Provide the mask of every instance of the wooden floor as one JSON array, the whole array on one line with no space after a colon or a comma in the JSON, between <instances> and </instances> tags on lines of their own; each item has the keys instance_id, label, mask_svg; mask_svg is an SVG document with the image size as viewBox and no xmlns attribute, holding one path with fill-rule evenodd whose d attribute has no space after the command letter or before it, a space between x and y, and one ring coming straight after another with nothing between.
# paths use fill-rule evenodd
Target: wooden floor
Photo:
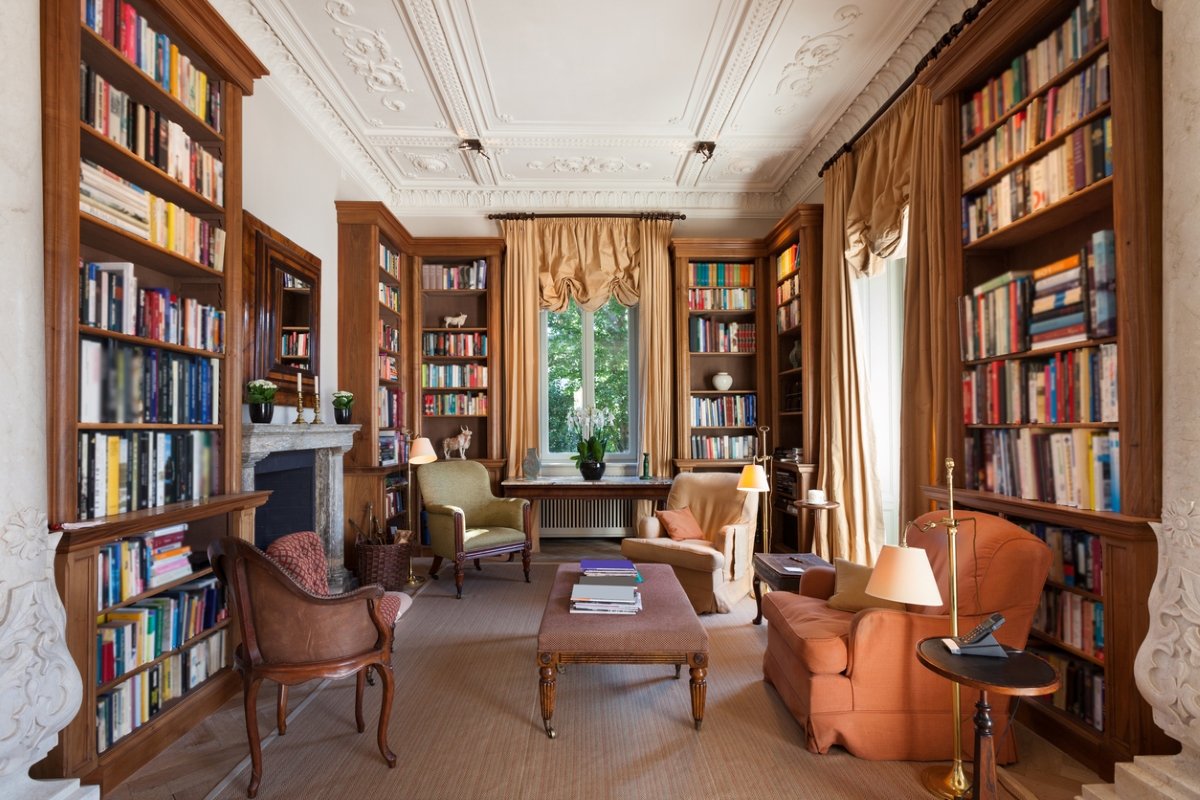
<instances>
[{"instance_id":1,"label":"wooden floor","mask_svg":"<svg viewBox=\"0 0 1200 800\"><path fill-rule=\"evenodd\" d=\"M245 744L244 719L240 696L228 703L105 797L115 800L204 800L248 755ZM1018 724L1015 728L1021 752L1021 761L1006 768L1010 789L1005 796L1014 800L1073 800L1080 792L1081 784L1101 782L1096 775L1031 731ZM587 539L542 540L542 552L533 556L536 563L558 563L590 557L619 557L619 540ZM275 691L267 682L259 694L259 727L267 752L273 735ZM288 708L294 713L319 683L292 688ZM428 571L429 559L417 559L415 566L417 575ZM405 724L402 715L400 719L393 717L393 725ZM453 572L444 568L442 581ZM419 593L423 586L417 586L410 593ZM243 773L234 780L244 783Z\"/></svg>"}]
</instances>

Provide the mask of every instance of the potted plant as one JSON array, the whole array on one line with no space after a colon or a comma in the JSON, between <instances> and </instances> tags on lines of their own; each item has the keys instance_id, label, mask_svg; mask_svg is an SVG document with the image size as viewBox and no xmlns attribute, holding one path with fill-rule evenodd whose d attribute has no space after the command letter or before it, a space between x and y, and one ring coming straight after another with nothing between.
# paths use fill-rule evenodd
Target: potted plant
<instances>
[{"instance_id":1,"label":"potted plant","mask_svg":"<svg viewBox=\"0 0 1200 800\"><path fill-rule=\"evenodd\" d=\"M273 400L278 387L273 382L263 379L259 379L249 382L246 387L247 401L250 406L250 418L253 423L270 423L273 418L274 407Z\"/></svg>"},{"instance_id":2,"label":"potted plant","mask_svg":"<svg viewBox=\"0 0 1200 800\"><path fill-rule=\"evenodd\" d=\"M568 417L568 429L577 434L578 454L571 456L571 460L575 463L585 480L600 480L603 476L606 466L603 460L606 452L607 443L606 428L614 421L611 412L591 406L586 408L580 407L575 408Z\"/></svg>"},{"instance_id":3,"label":"potted plant","mask_svg":"<svg viewBox=\"0 0 1200 800\"><path fill-rule=\"evenodd\" d=\"M354 402L354 397L353 393L339 390L334 392L332 396L332 402L334 410L334 419L337 424L349 424L351 420L351 407Z\"/></svg>"}]
</instances>

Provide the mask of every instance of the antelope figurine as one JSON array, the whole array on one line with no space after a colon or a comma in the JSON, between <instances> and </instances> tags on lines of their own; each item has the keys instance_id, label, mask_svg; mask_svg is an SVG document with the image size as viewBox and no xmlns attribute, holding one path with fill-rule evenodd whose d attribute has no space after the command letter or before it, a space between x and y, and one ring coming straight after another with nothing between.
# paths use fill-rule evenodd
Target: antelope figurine
<instances>
[{"instance_id":1,"label":"antelope figurine","mask_svg":"<svg viewBox=\"0 0 1200 800\"><path fill-rule=\"evenodd\" d=\"M472 431L465 426L461 426L461 430L460 434L454 437L449 437L442 440L442 445L445 459L451 458L451 452L457 451L461 460L466 460L465 454L470 444L472 435Z\"/></svg>"}]
</instances>

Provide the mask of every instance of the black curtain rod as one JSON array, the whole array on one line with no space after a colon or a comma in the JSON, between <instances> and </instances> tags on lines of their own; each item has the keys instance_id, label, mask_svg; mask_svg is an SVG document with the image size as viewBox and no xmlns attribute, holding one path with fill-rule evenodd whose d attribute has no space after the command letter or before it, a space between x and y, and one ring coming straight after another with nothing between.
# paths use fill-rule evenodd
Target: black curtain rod
<instances>
[{"instance_id":1,"label":"black curtain rod","mask_svg":"<svg viewBox=\"0 0 1200 800\"><path fill-rule=\"evenodd\" d=\"M838 149L824 164L818 173L818 177L822 177L829 168L843 155L851 151L854 145L893 104L900 98L915 81L918 76L939 53L959 36L968 24L975 20L992 0L978 0L974 6L965 10L960 21L956 23L936 42L934 46L916 65L912 73L853 136Z\"/></svg>"},{"instance_id":2,"label":"black curtain rod","mask_svg":"<svg viewBox=\"0 0 1200 800\"><path fill-rule=\"evenodd\" d=\"M510 212L506 213L487 214L487 219L492 220L529 220L540 218L626 218L645 220L686 220L686 214L674 212L653 212L622 214L583 213L561 214L542 214L527 212Z\"/></svg>"}]
</instances>

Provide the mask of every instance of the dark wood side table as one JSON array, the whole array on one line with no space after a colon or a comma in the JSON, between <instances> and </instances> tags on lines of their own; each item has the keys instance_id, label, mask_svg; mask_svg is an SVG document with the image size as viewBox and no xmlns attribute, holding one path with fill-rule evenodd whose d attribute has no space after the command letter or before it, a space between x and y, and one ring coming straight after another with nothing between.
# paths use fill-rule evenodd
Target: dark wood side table
<instances>
[{"instance_id":1,"label":"dark wood side table","mask_svg":"<svg viewBox=\"0 0 1200 800\"><path fill-rule=\"evenodd\" d=\"M775 591L783 591L798 592L801 577L805 569L815 566L832 566L827 562L814 554L798 554L794 555L778 554L754 553L753 560L753 587L757 610L757 614L753 622L757 625L762 623L762 581Z\"/></svg>"},{"instance_id":2,"label":"dark wood side table","mask_svg":"<svg viewBox=\"0 0 1200 800\"><path fill-rule=\"evenodd\" d=\"M976 703L974 777L970 800L994 800L998 798L994 744L988 692L1010 696L1041 696L1055 691L1060 686L1060 678L1053 666L1026 652L1009 650L1010 656L1006 659L951 654L940 638L927 638L917 643L917 658L926 668L950 680L980 690L980 698Z\"/></svg>"}]
</instances>

